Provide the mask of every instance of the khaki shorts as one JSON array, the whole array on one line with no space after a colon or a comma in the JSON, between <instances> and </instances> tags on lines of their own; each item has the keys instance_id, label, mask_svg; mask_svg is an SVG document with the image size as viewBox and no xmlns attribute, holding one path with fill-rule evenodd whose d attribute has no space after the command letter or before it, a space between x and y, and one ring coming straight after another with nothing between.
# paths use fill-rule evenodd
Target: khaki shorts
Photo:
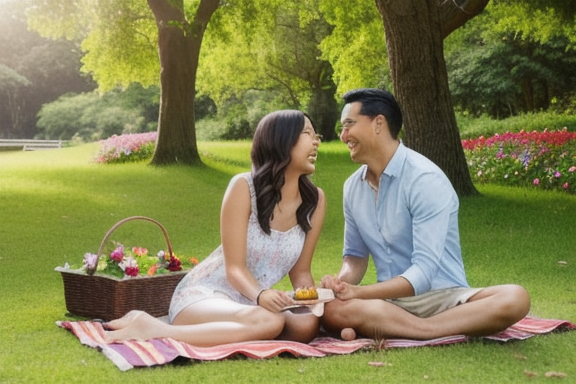
<instances>
[{"instance_id":1,"label":"khaki shorts","mask_svg":"<svg viewBox=\"0 0 576 384\"><path fill-rule=\"evenodd\" d=\"M395 299L389 299L388 301L419 317L424 318L430 317L466 302L474 295L482 290L482 288L466 288L458 287L432 291L419 295L410 297Z\"/></svg>"}]
</instances>

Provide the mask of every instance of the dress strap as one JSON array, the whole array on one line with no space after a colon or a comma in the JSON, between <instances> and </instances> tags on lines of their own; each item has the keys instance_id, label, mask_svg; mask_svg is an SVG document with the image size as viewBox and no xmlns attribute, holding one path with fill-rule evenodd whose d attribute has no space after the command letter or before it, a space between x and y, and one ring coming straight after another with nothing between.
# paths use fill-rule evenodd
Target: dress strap
<instances>
[{"instance_id":1,"label":"dress strap","mask_svg":"<svg viewBox=\"0 0 576 384\"><path fill-rule=\"evenodd\" d=\"M252 174L249 172L247 172L240 175L247 181L249 187L251 200L251 210L252 214L256 216L257 214L256 194L255 191Z\"/></svg>"}]
</instances>

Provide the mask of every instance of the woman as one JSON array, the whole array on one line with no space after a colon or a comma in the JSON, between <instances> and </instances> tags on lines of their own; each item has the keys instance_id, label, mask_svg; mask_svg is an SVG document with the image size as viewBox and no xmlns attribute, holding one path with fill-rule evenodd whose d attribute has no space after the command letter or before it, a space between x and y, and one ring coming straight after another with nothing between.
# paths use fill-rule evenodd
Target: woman
<instances>
[{"instance_id":1,"label":"woman","mask_svg":"<svg viewBox=\"0 0 576 384\"><path fill-rule=\"evenodd\" d=\"M186 275L175 290L170 307L169 324L140 311L132 311L123 317L106 324L108 341L168 337L197 346L210 346L241 341L279 339L306 342L311 341L318 333L319 319L311 313L293 313L282 309L294 302L287 293L271 288L287 274L294 288L314 285L311 269L311 261L325 216L325 198L322 190L313 185L307 176L314 172L318 148L320 141L309 118L300 111L287 110L272 113L262 118L255 132L251 154L252 172L237 175L231 180L224 196L221 211L221 245L207 258Z\"/></svg>"}]
</instances>

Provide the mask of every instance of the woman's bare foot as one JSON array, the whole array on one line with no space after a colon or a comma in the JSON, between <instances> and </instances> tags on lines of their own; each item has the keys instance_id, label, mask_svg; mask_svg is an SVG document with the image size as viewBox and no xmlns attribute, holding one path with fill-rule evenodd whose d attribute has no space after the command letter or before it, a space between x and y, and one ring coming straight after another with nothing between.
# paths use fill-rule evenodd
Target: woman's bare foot
<instances>
[{"instance_id":1,"label":"woman's bare foot","mask_svg":"<svg viewBox=\"0 0 576 384\"><path fill-rule=\"evenodd\" d=\"M131 310L126 314L122 317L103 324L103 327L107 330L118 330L124 328L134 321L135 318L143 314L143 311L135 310Z\"/></svg>"},{"instance_id":2,"label":"woman's bare foot","mask_svg":"<svg viewBox=\"0 0 576 384\"><path fill-rule=\"evenodd\" d=\"M341 332L341 338L346 341L356 340L356 332L351 328L343 328Z\"/></svg>"},{"instance_id":3,"label":"woman's bare foot","mask_svg":"<svg viewBox=\"0 0 576 384\"><path fill-rule=\"evenodd\" d=\"M112 321L106 324L106 328L112 330L105 332L106 342L111 343L128 340L146 340L167 336L162 334L162 330L167 324L162 321L157 319L145 312L141 311L131 311L121 318Z\"/></svg>"}]
</instances>

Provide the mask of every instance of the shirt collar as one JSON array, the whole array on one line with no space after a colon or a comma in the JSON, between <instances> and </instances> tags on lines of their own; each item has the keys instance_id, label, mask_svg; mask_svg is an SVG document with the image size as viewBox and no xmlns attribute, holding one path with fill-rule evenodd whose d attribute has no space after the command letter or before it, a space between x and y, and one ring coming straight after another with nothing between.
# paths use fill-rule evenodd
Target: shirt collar
<instances>
[{"instance_id":1,"label":"shirt collar","mask_svg":"<svg viewBox=\"0 0 576 384\"><path fill-rule=\"evenodd\" d=\"M391 177L397 177L400 173L407 155L407 149L401 140L398 147L383 173ZM365 182L368 168L367 165L363 165L363 171L362 169L361 179Z\"/></svg>"}]
</instances>

